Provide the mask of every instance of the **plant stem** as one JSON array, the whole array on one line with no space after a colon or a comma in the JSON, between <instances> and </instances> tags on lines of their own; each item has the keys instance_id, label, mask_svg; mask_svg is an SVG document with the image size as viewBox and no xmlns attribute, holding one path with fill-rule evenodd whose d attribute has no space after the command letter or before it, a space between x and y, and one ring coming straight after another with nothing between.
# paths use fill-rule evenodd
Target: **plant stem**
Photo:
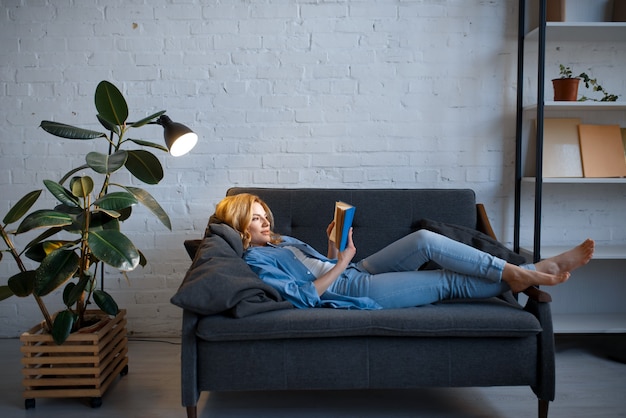
<instances>
[{"instance_id":1,"label":"plant stem","mask_svg":"<svg viewBox=\"0 0 626 418\"><path fill-rule=\"evenodd\" d=\"M12 241L9 237L4 227L0 223L0 232L4 241L8 248L16 263L18 267L21 272L26 272L27 269L23 262ZM43 301L41 297L33 293L33 297L34 297L38 305L46 323L48 330L51 330L53 322L48 310Z\"/></svg>"},{"instance_id":2,"label":"plant stem","mask_svg":"<svg viewBox=\"0 0 626 418\"><path fill-rule=\"evenodd\" d=\"M90 252L87 240L88 240L90 221L90 201L89 194L83 197L84 207L84 222L83 230L84 232L81 239L81 249L80 270L79 275L81 279L85 273L89 268ZM83 292L77 302L77 315L78 313L77 329L80 329L86 308L85 296Z\"/></svg>"}]
</instances>

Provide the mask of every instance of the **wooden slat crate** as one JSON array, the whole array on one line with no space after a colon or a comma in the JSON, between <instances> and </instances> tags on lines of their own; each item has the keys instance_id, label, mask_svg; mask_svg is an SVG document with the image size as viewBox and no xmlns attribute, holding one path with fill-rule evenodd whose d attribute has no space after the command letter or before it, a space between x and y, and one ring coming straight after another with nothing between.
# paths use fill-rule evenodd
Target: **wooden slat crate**
<instances>
[{"instance_id":1,"label":"wooden slat crate","mask_svg":"<svg viewBox=\"0 0 626 418\"><path fill-rule=\"evenodd\" d=\"M121 310L116 317L110 318L99 311L88 311L88 315L100 315L104 317L97 331L90 333L72 333L62 345L56 345L50 334L44 332L44 321L21 335L22 353L24 395L26 408L33 407L35 398L92 397L92 406L99 406L102 396L117 376L126 374L128 362L125 310Z\"/></svg>"}]
</instances>

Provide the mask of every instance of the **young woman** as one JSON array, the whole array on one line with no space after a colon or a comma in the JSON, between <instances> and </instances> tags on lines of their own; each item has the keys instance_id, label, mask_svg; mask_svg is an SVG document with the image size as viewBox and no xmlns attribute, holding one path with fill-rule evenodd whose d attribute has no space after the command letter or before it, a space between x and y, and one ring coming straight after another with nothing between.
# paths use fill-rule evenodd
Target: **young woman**
<instances>
[{"instance_id":1,"label":"young woman","mask_svg":"<svg viewBox=\"0 0 626 418\"><path fill-rule=\"evenodd\" d=\"M241 235L245 260L261 279L278 290L284 298L299 308L326 306L335 307L369 309L413 307L456 298L483 298L496 296L510 290L516 293L536 285L554 285L567 281L571 271L589 262L594 253L594 241L588 239L579 245L557 256L532 264L517 266L474 248L427 230L419 230L402 238L357 263L351 262L357 251L350 232L347 248L340 253L329 239L328 256L324 256L307 244L292 237L276 235L273 231L273 215L267 204L257 196L248 193L225 197L216 207L215 216L232 227ZM441 270L417 270L425 263L431 260L442 266ZM328 236L333 226L332 222L326 232Z\"/></svg>"}]
</instances>

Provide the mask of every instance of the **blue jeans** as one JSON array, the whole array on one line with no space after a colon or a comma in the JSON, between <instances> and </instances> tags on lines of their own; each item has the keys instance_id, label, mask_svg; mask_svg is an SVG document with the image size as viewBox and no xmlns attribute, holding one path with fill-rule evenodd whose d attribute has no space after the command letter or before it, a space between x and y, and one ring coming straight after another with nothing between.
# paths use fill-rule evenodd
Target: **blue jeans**
<instances>
[{"instance_id":1,"label":"blue jeans","mask_svg":"<svg viewBox=\"0 0 626 418\"><path fill-rule=\"evenodd\" d=\"M391 244L374 254L349 267L331 286L331 291L350 296L361 297L366 296L374 300L384 308L398 308L424 305L447 299L466 298L484 298L496 296L510 290L509 285L501 280L506 261L436 233L423 229L410 234ZM428 261L434 261L443 268L439 270L417 270ZM534 269L534 265L524 265L523 268Z\"/></svg>"}]
</instances>

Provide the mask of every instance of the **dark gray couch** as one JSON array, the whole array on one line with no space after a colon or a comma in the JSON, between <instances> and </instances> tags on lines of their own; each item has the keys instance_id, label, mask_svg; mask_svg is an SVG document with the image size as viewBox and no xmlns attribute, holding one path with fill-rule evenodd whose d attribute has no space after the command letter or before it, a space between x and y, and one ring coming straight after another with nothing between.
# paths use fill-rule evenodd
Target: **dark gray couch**
<instances>
[{"instance_id":1,"label":"dark gray couch","mask_svg":"<svg viewBox=\"0 0 626 418\"><path fill-rule=\"evenodd\" d=\"M520 306L510 294L488 300L450 301L414 308L366 311L330 309L294 309L254 275L241 258L241 244L233 230L222 224L210 224L203 239L185 243L194 261L172 303L183 307L182 342L182 403L189 417L197 417L196 405L201 391L303 390L360 389L401 389L425 387L510 386L529 386L539 399L539 417L547 417L548 403L554 399L555 384L554 343L548 294L531 288L526 306ZM519 264L522 259L475 229L494 235L481 205L476 205L474 191L463 189L376 190L366 189L257 189L234 188L227 193L252 192L262 197L273 210L277 232L303 239L325 254L327 244L325 229L331 218L335 200L343 200L358 207L353 228L358 260L395 240L421 227L427 227L501 256Z\"/></svg>"}]
</instances>

